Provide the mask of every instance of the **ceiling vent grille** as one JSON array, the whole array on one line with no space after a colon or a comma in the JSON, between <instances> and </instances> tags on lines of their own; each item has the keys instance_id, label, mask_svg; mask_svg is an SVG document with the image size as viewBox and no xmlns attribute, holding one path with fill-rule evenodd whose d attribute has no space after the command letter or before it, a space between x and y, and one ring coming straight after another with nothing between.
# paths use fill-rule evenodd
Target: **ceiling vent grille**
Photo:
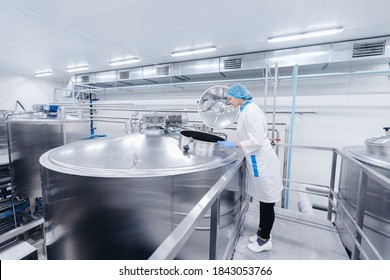
<instances>
[{"instance_id":1,"label":"ceiling vent grille","mask_svg":"<svg viewBox=\"0 0 390 280\"><path fill-rule=\"evenodd\" d=\"M81 82L84 83L89 83L89 75L85 75L81 76Z\"/></svg>"},{"instance_id":2,"label":"ceiling vent grille","mask_svg":"<svg viewBox=\"0 0 390 280\"><path fill-rule=\"evenodd\" d=\"M129 71L120 71L119 74L119 78L120 80L124 80L129 79Z\"/></svg>"},{"instance_id":3,"label":"ceiling vent grille","mask_svg":"<svg viewBox=\"0 0 390 280\"><path fill-rule=\"evenodd\" d=\"M169 76L169 71L170 67L168 66L156 66L156 76Z\"/></svg>"},{"instance_id":4,"label":"ceiling vent grille","mask_svg":"<svg viewBox=\"0 0 390 280\"><path fill-rule=\"evenodd\" d=\"M386 40L382 40L380 41L374 41L366 43L359 43L361 44L355 43L353 46L353 58L364 57L368 57L375 56L384 55L385 51L386 44Z\"/></svg>"},{"instance_id":5,"label":"ceiling vent grille","mask_svg":"<svg viewBox=\"0 0 390 280\"><path fill-rule=\"evenodd\" d=\"M228 59L224 60L224 70L230 70L241 69L242 67L242 58L236 58L232 59Z\"/></svg>"}]
</instances>

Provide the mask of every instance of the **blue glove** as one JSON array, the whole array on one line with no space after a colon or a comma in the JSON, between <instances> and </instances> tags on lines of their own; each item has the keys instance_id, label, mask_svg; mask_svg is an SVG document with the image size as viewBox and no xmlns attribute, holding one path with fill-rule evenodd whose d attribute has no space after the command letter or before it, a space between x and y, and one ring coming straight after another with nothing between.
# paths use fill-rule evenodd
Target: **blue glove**
<instances>
[{"instance_id":1,"label":"blue glove","mask_svg":"<svg viewBox=\"0 0 390 280\"><path fill-rule=\"evenodd\" d=\"M218 143L221 147L228 148L237 148L237 146L235 142L229 141L218 141Z\"/></svg>"}]
</instances>

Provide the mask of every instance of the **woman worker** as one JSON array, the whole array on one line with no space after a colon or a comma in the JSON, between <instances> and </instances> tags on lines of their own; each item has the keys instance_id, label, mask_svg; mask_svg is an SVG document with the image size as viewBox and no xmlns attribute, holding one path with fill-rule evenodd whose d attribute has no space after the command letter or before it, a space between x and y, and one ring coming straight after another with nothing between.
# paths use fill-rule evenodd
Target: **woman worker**
<instances>
[{"instance_id":1,"label":"woman worker","mask_svg":"<svg viewBox=\"0 0 390 280\"><path fill-rule=\"evenodd\" d=\"M237 128L240 141L236 143L229 141L218 141L219 145L226 148L237 148L242 149L246 159L248 192L252 197L260 202L260 213L259 226L256 234L249 238L248 249L254 252L260 252L272 249L271 232L275 218L274 207L276 202L281 199L282 183L280 172L279 160L270 143L268 136L268 129L265 115L262 111L256 104L251 102L252 96L246 87L240 84L233 84L228 91L228 99L233 107L240 107L240 115L238 121Z\"/></svg>"}]
</instances>

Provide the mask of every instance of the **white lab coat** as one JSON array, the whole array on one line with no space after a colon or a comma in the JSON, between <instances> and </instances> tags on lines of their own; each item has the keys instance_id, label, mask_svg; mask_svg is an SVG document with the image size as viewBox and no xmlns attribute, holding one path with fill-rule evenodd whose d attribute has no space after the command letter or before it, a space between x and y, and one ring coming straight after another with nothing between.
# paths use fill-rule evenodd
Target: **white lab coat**
<instances>
[{"instance_id":1,"label":"white lab coat","mask_svg":"<svg viewBox=\"0 0 390 280\"><path fill-rule=\"evenodd\" d=\"M268 136L268 129L265 115L257 105L251 102L242 106L242 110L239 117L237 128L243 152L245 156L247 168L246 167L248 189L248 193L255 199L264 202L270 203L279 201L281 198L281 192L283 188L281 177L279 160L270 143Z\"/></svg>"}]
</instances>

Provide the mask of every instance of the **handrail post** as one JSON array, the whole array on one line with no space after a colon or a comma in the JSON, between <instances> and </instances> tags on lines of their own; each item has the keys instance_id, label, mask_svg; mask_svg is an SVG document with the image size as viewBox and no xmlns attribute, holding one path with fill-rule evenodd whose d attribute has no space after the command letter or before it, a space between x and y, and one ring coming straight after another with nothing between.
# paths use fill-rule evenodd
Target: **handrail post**
<instances>
[{"instance_id":1,"label":"handrail post","mask_svg":"<svg viewBox=\"0 0 390 280\"><path fill-rule=\"evenodd\" d=\"M331 176L330 180L330 184L329 186L332 191L329 192L329 193L328 209L327 218L330 222L332 218L333 209L333 206L331 202L332 200L333 202L333 193L335 186L335 180L337 161L337 155L336 151L333 151L332 163Z\"/></svg>"},{"instance_id":2,"label":"handrail post","mask_svg":"<svg viewBox=\"0 0 390 280\"><path fill-rule=\"evenodd\" d=\"M284 188L282 192L281 207L281 208L285 208L286 202L286 197L287 181L287 164L288 154L290 150L290 148L289 146L285 146L284 150L283 159L282 178L286 180L283 181ZM289 145L289 141L290 129L288 124L286 124L285 129L285 144L288 145Z\"/></svg>"},{"instance_id":3,"label":"handrail post","mask_svg":"<svg viewBox=\"0 0 390 280\"><path fill-rule=\"evenodd\" d=\"M363 225L365 208L366 196L367 189L368 175L362 170L360 174L360 175L357 198L356 217L356 222L358 227L363 230ZM352 259L356 260L360 258L360 253L359 248L355 245L352 255ZM361 243L361 236L357 230L356 229L355 236L356 234L356 239L360 245Z\"/></svg>"},{"instance_id":4,"label":"handrail post","mask_svg":"<svg viewBox=\"0 0 390 280\"><path fill-rule=\"evenodd\" d=\"M210 229L210 234L209 255L209 259L212 260L216 260L217 258L218 238L219 231L220 211L220 197L218 197L212 205L211 208Z\"/></svg>"}]
</instances>

